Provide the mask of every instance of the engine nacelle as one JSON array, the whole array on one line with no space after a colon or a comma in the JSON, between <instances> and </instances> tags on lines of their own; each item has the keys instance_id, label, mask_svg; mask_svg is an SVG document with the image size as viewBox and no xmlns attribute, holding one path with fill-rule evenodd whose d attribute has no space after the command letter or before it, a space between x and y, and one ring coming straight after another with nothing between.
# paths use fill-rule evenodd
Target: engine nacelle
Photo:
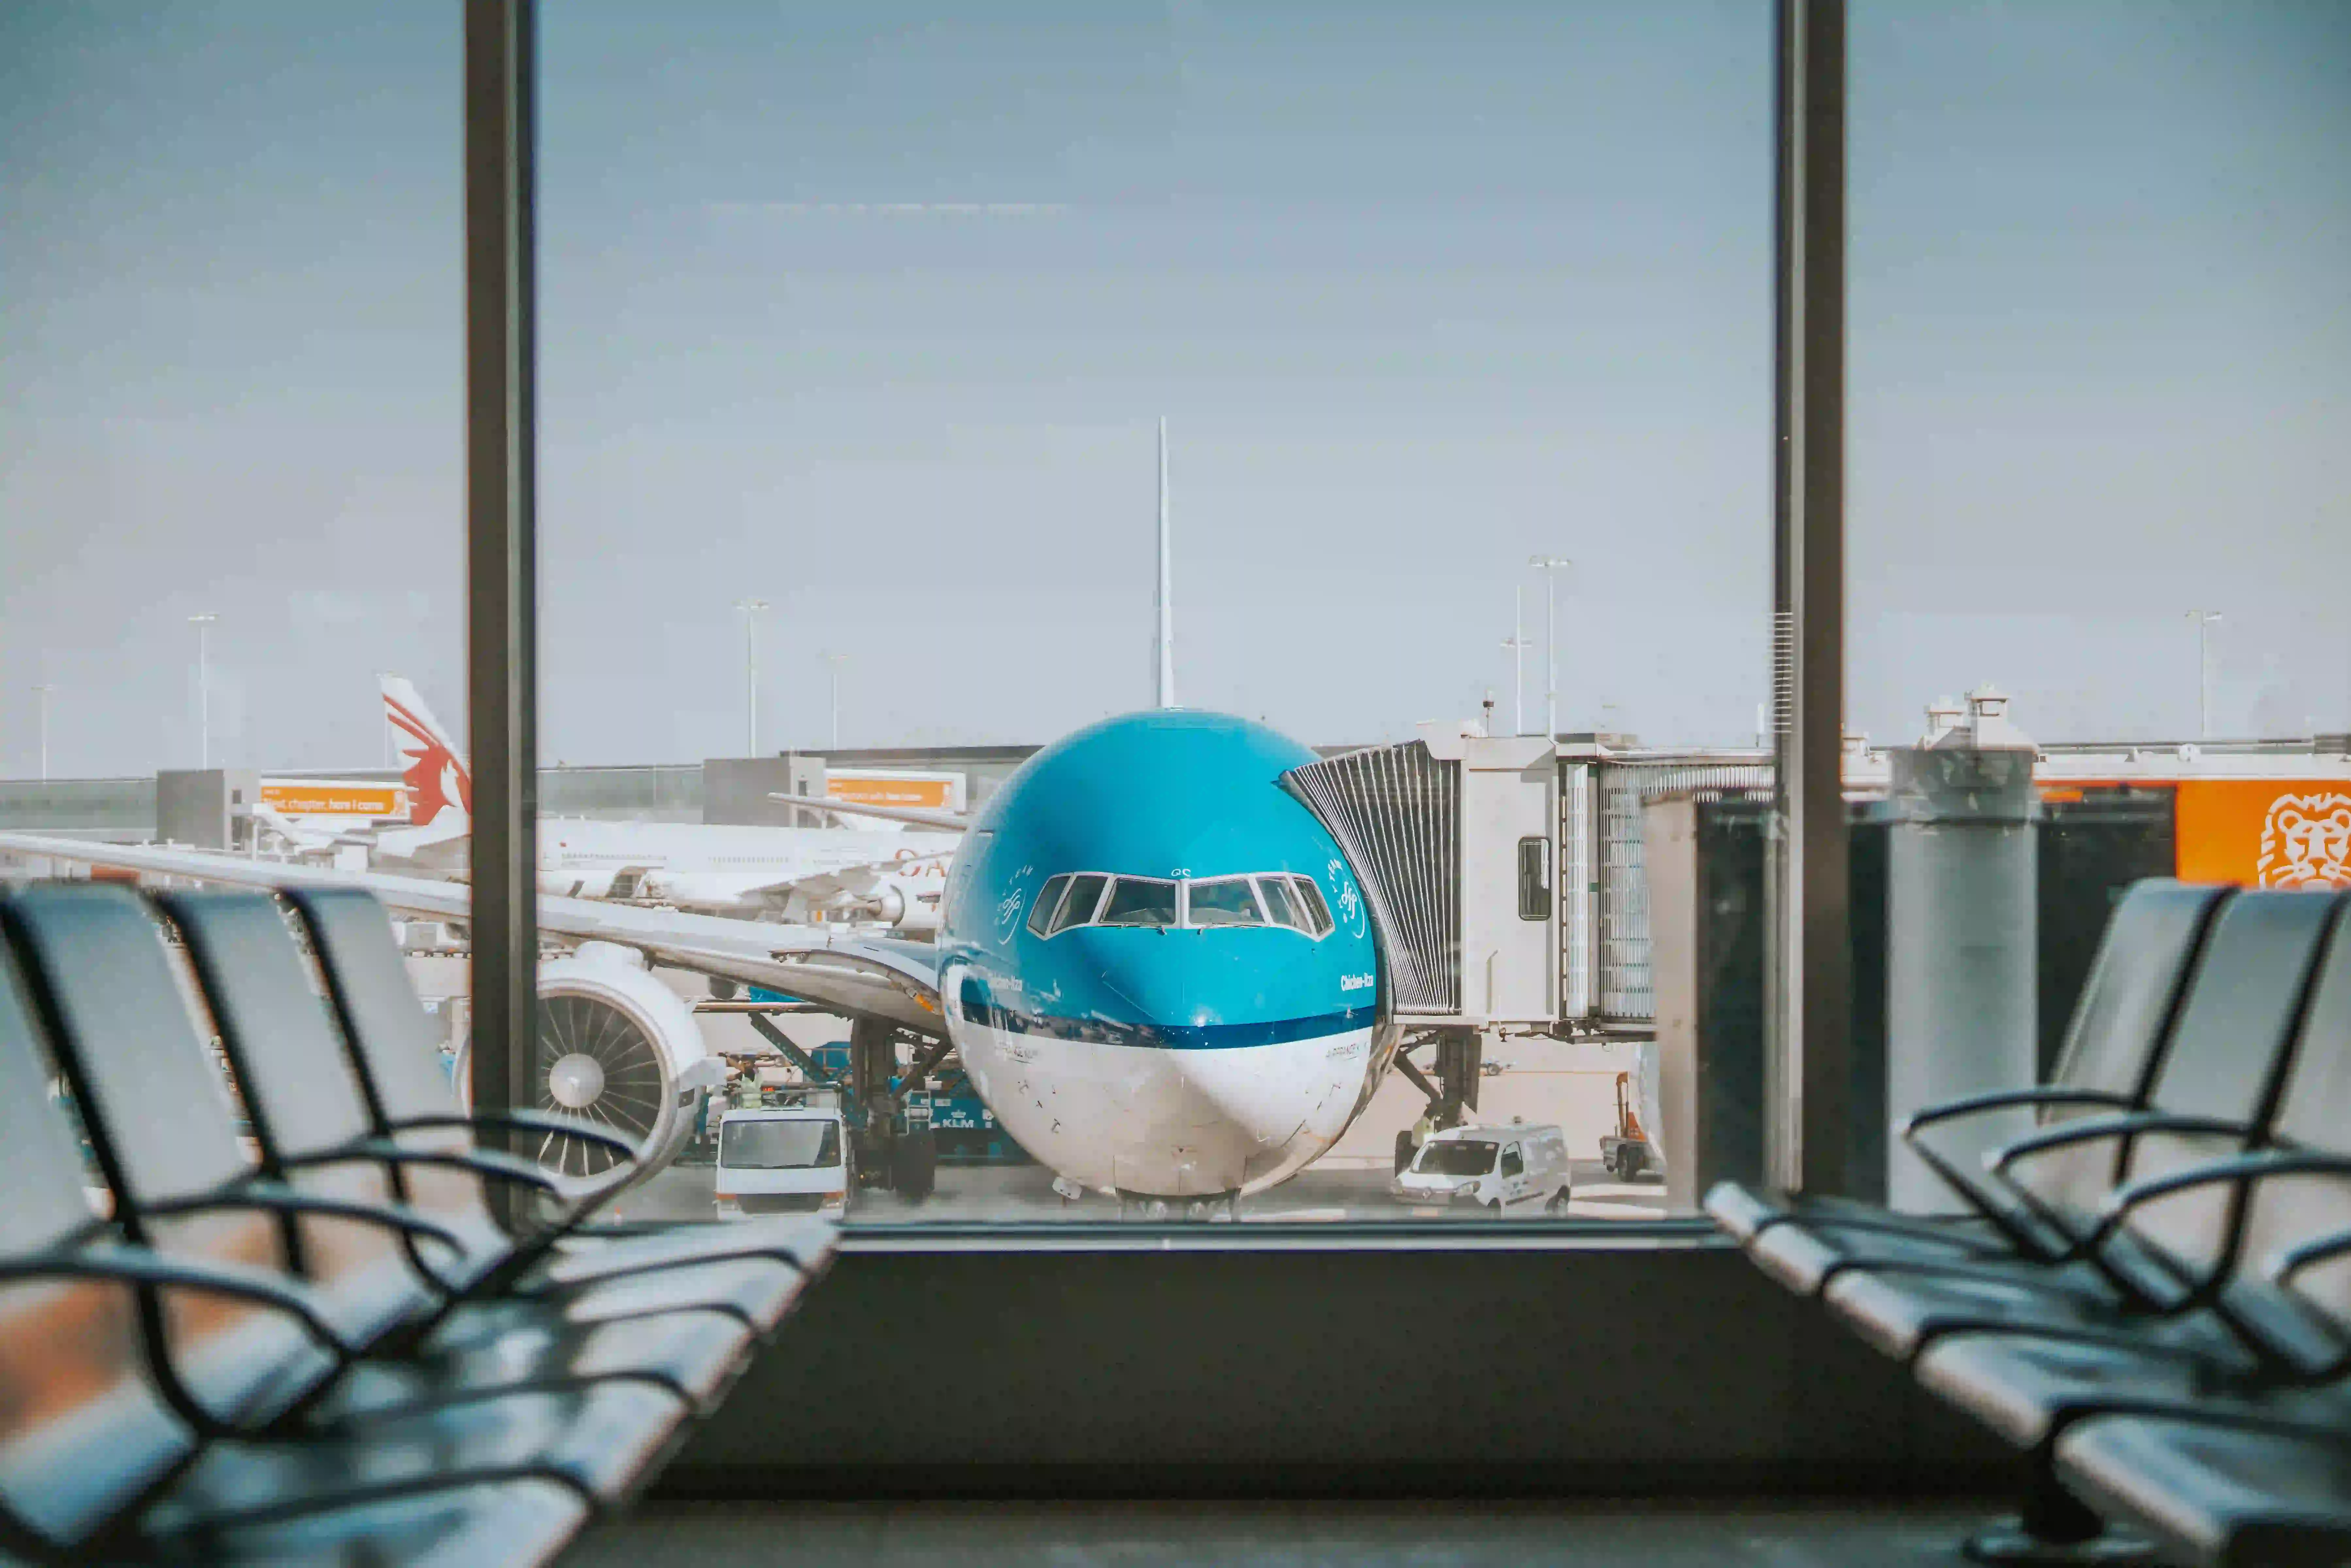
<instances>
[{"instance_id":1,"label":"engine nacelle","mask_svg":"<svg viewBox=\"0 0 2351 1568\"><path fill-rule=\"evenodd\" d=\"M787 911L787 917L878 922L898 936L933 936L940 929L939 897L936 888L898 878L884 880L870 893L860 894L841 894L821 904Z\"/></svg>"},{"instance_id":2,"label":"engine nacelle","mask_svg":"<svg viewBox=\"0 0 2351 1568\"><path fill-rule=\"evenodd\" d=\"M586 1119L639 1145L638 1179L668 1165L693 1132L702 1098L725 1080L725 1066L708 1053L689 1004L648 971L642 954L614 944L590 942L541 967L538 977L538 1040L533 1081L523 1104ZM619 1163L611 1152L585 1140L549 1134L532 1151L545 1168L576 1176L602 1175ZM461 1093L470 1096L470 1036L458 1045L455 1071Z\"/></svg>"}]
</instances>

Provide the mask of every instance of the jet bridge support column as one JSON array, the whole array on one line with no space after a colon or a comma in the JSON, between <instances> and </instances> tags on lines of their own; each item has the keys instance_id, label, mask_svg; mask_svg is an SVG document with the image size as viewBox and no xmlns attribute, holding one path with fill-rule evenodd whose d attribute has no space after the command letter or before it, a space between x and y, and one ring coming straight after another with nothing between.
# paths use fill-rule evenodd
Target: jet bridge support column
<instances>
[{"instance_id":1,"label":"jet bridge support column","mask_svg":"<svg viewBox=\"0 0 2351 1568\"><path fill-rule=\"evenodd\" d=\"M1472 1028L1451 1028L1438 1033L1435 1066L1443 1098L1445 1125L1458 1125L1467 1120L1467 1113L1477 1109L1482 1066L1482 1033Z\"/></svg>"}]
</instances>

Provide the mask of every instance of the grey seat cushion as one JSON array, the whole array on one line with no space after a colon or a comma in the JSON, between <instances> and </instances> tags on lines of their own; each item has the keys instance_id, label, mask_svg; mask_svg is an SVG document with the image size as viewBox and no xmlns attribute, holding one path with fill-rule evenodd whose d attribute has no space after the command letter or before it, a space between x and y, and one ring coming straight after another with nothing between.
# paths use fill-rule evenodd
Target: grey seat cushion
<instances>
[{"instance_id":1,"label":"grey seat cushion","mask_svg":"<svg viewBox=\"0 0 2351 1568\"><path fill-rule=\"evenodd\" d=\"M158 1528L184 1528L229 1516L273 1517L336 1502L416 1490L455 1480L535 1478L555 1480L602 1503L618 1503L656 1467L686 1415L683 1401L646 1385L612 1383L572 1392L513 1394L434 1408L358 1415L317 1427L298 1441L211 1443L150 1511Z\"/></svg>"},{"instance_id":2,"label":"grey seat cushion","mask_svg":"<svg viewBox=\"0 0 2351 1568\"><path fill-rule=\"evenodd\" d=\"M658 1268L757 1258L787 1258L805 1274L814 1276L829 1263L838 1237L831 1222L812 1217L774 1215L726 1224L682 1225L657 1231L602 1235L590 1228L568 1238L520 1283L526 1291L550 1284L578 1284Z\"/></svg>"},{"instance_id":3,"label":"grey seat cushion","mask_svg":"<svg viewBox=\"0 0 2351 1568\"><path fill-rule=\"evenodd\" d=\"M2085 1263L2051 1267L2020 1264L1954 1265L1923 1271L1890 1269L1846 1271L1832 1280L1823 1296L1833 1311L1870 1344L1886 1355L1907 1362L1934 1336L1970 1328L2049 1329L2062 1332L2116 1323L2127 1318L2124 1298L2105 1277Z\"/></svg>"},{"instance_id":4,"label":"grey seat cushion","mask_svg":"<svg viewBox=\"0 0 2351 1568\"><path fill-rule=\"evenodd\" d=\"M584 1384L617 1377L672 1389L699 1414L708 1413L745 1363L751 1333L737 1318L720 1312L675 1312L610 1323L568 1324L544 1312L519 1305L467 1310L454 1315L402 1358L364 1361L350 1368L328 1396L305 1413L310 1421L333 1423L360 1413L434 1404L525 1385Z\"/></svg>"},{"instance_id":5,"label":"grey seat cushion","mask_svg":"<svg viewBox=\"0 0 2351 1568\"><path fill-rule=\"evenodd\" d=\"M2272 1568L2327 1568L2351 1557L2351 1436L2342 1431L2306 1438L2262 1435L2196 1421L2111 1416L2085 1421L2059 1439L2055 1452L2062 1481L2105 1514L2127 1518L2155 1537L2168 1561Z\"/></svg>"},{"instance_id":6,"label":"grey seat cushion","mask_svg":"<svg viewBox=\"0 0 2351 1568\"><path fill-rule=\"evenodd\" d=\"M1747 1248L1750 1260L1790 1291L1807 1296L1818 1294L1835 1274L1846 1269L1901 1262L1991 1260L2013 1256L2009 1239L1980 1217L1910 1217L1887 1213L1866 1218L1785 1220L1764 1228Z\"/></svg>"},{"instance_id":7,"label":"grey seat cushion","mask_svg":"<svg viewBox=\"0 0 2351 1568\"><path fill-rule=\"evenodd\" d=\"M217 1528L199 1528L154 1541L150 1554L160 1563L215 1564L223 1568L395 1568L410 1563L443 1568L532 1568L552 1562L589 1520L589 1507L575 1492L544 1480L455 1487L364 1505L331 1508L287 1520Z\"/></svg>"},{"instance_id":8,"label":"grey seat cushion","mask_svg":"<svg viewBox=\"0 0 2351 1568\"><path fill-rule=\"evenodd\" d=\"M1962 1333L1942 1338L1927 1347L1917 1362L1918 1381L2022 1448L2038 1447L2064 1419L2102 1401L2140 1400L2181 1404L2225 1398L2258 1371L2258 1364L2233 1335L2207 1314L2146 1325L2110 1339L2053 1339L2010 1333Z\"/></svg>"}]
</instances>

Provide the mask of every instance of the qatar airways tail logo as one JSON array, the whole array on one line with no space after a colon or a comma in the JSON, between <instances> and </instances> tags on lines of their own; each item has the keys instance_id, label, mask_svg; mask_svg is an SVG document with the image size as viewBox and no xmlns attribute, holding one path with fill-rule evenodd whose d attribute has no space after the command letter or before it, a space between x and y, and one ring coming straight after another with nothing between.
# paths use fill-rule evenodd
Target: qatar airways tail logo
<instances>
[{"instance_id":1,"label":"qatar airways tail logo","mask_svg":"<svg viewBox=\"0 0 2351 1568\"><path fill-rule=\"evenodd\" d=\"M393 693L388 682L384 696L387 722L416 744L401 746L402 756L413 759L402 776L409 795L411 825L422 827L432 824L446 810L454 810L470 817L470 773L412 691L406 700Z\"/></svg>"}]
</instances>

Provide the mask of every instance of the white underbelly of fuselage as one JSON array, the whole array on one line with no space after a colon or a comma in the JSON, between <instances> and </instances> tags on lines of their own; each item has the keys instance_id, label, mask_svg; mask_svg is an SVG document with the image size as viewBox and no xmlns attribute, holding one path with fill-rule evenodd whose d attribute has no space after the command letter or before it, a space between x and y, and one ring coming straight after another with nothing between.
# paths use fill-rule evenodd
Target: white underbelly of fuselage
<instances>
[{"instance_id":1,"label":"white underbelly of fuselage","mask_svg":"<svg viewBox=\"0 0 2351 1568\"><path fill-rule=\"evenodd\" d=\"M949 1024L960 1061L999 1122L1025 1149L1060 1174L1097 1190L1176 1197L1258 1191L1284 1180L1326 1151L1343 1133L1363 1100L1375 1030L1363 1028L1264 1046L1174 1049L1066 1040L1023 1033L955 1016Z\"/></svg>"}]
</instances>

